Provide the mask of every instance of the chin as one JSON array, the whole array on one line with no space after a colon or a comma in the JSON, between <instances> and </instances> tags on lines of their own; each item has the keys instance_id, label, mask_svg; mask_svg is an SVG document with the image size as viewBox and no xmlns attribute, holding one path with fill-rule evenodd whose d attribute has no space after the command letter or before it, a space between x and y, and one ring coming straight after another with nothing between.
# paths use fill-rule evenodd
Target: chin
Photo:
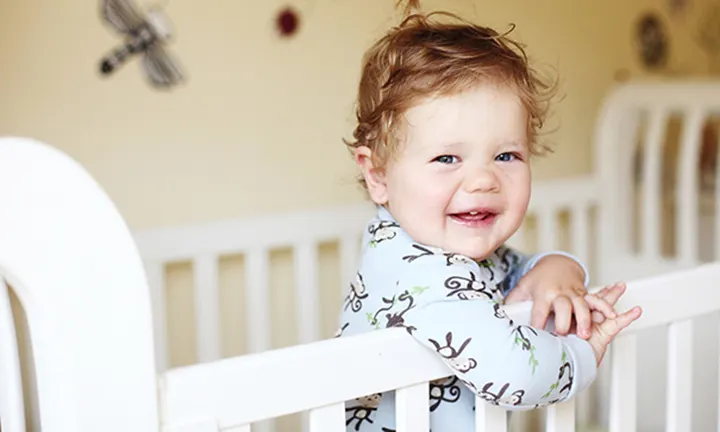
<instances>
[{"instance_id":1,"label":"chin","mask_svg":"<svg viewBox=\"0 0 720 432\"><path fill-rule=\"evenodd\" d=\"M498 247L500 247L502 243L498 243L492 239L488 239L481 242L474 242L474 244L458 245L459 247L453 252L472 258L473 260L480 261L486 259L492 255Z\"/></svg>"},{"instance_id":2,"label":"chin","mask_svg":"<svg viewBox=\"0 0 720 432\"><path fill-rule=\"evenodd\" d=\"M479 261L483 260L491 256L495 249L485 245L481 247L475 246L469 246L456 248L453 252L466 256L474 260Z\"/></svg>"}]
</instances>

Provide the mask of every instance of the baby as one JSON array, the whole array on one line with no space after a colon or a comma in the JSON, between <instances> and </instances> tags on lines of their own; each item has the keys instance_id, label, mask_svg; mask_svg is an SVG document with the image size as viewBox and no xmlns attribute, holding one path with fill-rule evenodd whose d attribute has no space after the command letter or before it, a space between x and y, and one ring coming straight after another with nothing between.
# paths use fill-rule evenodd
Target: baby
<instances>
[{"instance_id":1,"label":"baby","mask_svg":"<svg viewBox=\"0 0 720 432\"><path fill-rule=\"evenodd\" d=\"M376 43L365 56L360 84L354 141L347 142L362 173L360 181L378 210L364 234L361 262L340 317L340 337L391 327L400 327L447 362L454 375L430 384L431 431L436 432L474 431L474 395L508 409L531 409L569 399L592 383L609 342L641 314L639 307L617 315L612 307L624 290L624 285L610 286L595 294L587 293L588 274L584 266L567 253L553 252L528 257L504 245L522 224L531 194L530 157L542 151L536 140L545 116L545 101L553 88L546 86L529 66L522 47L492 30L468 23L450 14L411 15ZM395 429L394 392L363 397L347 403L346 425L352 431L391 431ZM502 304L533 301L531 326L516 325L504 312ZM555 333L544 331L550 312L554 315Z\"/></svg>"}]
</instances>

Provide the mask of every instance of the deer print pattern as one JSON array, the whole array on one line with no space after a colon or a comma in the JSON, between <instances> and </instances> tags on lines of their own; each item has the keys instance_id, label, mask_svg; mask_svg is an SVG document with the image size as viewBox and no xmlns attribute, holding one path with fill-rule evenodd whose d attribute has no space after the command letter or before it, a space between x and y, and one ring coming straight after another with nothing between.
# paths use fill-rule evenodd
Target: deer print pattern
<instances>
[{"instance_id":1,"label":"deer print pattern","mask_svg":"<svg viewBox=\"0 0 720 432\"><path fill-rule=\"evenodd\" d=\"M526 256L504 245L487 258L481 261L416 242L404 231L384 208L379 207L377 215L370 222L364 235L361 260L342 307L336 337L343 337L395 327L404 329L411 337L434 353L449 366L451 376L430 382L428 399L432 432L474 431L474 412L476 399L508 409L530 409L567 400L589 385L595 377L596 361L587 342L574 336L558 337L545 331L516 323L504 310L504 296L541 256ZM366 396L346 402L346 430L357 432L392 432L396 431L394 391Z\"/></svg>"}]
</instances>

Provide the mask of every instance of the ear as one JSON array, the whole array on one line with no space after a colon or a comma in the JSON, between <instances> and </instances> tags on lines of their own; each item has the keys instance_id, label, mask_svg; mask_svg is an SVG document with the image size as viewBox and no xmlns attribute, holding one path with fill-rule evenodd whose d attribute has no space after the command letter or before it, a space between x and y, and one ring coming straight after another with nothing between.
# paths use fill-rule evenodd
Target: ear
<instances>
[{"instance_id":1,"label":"ear","mask_svg":"<svg viewBox=\"0 0 720 432\"><path fill-rule=\"evenodd\" d=\"M382 169L376 168L373 164L372 152L367 146L360 146L355 149L354 154L355 160L360 169L365 180L370 197L377 205L383 205L387 203L387 187L385 174Z\"/></svg>"}]
</instances>

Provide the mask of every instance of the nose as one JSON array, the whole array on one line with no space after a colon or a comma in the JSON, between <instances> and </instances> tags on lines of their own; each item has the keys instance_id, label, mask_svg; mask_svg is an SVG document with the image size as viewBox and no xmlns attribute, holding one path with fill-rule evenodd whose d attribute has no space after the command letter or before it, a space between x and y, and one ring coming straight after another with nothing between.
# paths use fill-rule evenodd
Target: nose
<instances>
[{"instance_id":1,"label":"nose","mask_svg":"<svg viewBox=\"0 0 720 432\"><path fill-rule=\"evenodd\" d=\"M477 169L467 174L466 179L465 178L464 188L467 193L479 192L488 193L493 193L499 191L499 180L496 173L492 170L484 169Z\"/></svg>"}]
</instances>

